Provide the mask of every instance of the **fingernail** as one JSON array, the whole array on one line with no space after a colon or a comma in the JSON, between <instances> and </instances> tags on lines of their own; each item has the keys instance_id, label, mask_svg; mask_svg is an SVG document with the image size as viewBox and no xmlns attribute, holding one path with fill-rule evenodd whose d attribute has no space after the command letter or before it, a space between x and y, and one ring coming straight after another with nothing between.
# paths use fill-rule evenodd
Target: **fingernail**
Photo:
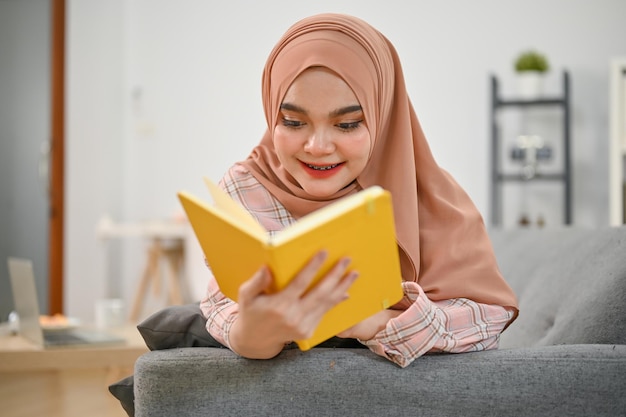
<instances>
[{"instance_id":1,"label":"fingernail","mask_svg":"<svg viewBox=\"0 0 626 417\"><path fill-rule=\"evenodd\" d=\"M328 256L328 252L325 250L321 250L321 251L317 253L316 258L319 261L325 261Z\"/></svg>"},{"instance_id":2,"label":"fingernail","mask_svg":"<svg viewBox=\"0 0 626 417\"><path fill-rule=\"evenodd\" d=\"M351 259L347 257L346 258L342 258L341 262L341 266L344 268L347 268L351 262Z\"/></svg>"}]
</instances>

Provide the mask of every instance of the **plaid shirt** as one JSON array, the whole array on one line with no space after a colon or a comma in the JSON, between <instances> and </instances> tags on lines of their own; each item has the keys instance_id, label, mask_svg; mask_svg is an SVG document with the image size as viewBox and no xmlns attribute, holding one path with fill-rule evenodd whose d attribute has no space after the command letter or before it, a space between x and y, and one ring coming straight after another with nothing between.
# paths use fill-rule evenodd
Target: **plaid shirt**
<instances>
[{"instance_id":1,"label":"plaid shirt","mask_svg":"<svg viewBox=\"0 0 626 417\"><path fill-rule=\"evenodd\" d=\"M376 354L387 358L402 367L406 367L415 359L427 353L449 352L456 353L494 349L498 347L500 333L513 316L513 312L501 306L481 304L464 298L459 298L440 301L431 301L416 282L403 282L404 297L402 301L396 305L405 310L401 315L389 321L385 329L379 332L372 340L360 341ZM288 211L243 167L236 165L229 170L220 183L230 196L241 204L271 233L281 230L295 221ZM237 317L238 305L222 294L213 276L211 274L205 298L201 301L201 308L207 320L207 329L213 337L225 345L229 346L229 332L232 324Z\"/></svg>"}]
</instances>

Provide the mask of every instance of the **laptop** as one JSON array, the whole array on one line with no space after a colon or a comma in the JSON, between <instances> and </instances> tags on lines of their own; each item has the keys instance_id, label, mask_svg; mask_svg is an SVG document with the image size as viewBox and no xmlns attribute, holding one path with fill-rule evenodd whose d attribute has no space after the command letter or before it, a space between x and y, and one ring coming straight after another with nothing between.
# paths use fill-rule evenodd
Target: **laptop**
<instances>
[{"instance_id":1,"label":"laptop","mask_svg":"<svg viewBox=\"0 0 626 417\"><path fill-rule=\"evenodd\" d=\"M44 348L61 347L80 347L119 344L125 344L125 339L101 330L76 327L59 329L44 329L39 322L40 315L37 292L35 284L33 265L31 260L9 257L8 262L9 274L11 283L15 309L19 317L19 332L21 336Z\"/></svg>"}]
</instances>

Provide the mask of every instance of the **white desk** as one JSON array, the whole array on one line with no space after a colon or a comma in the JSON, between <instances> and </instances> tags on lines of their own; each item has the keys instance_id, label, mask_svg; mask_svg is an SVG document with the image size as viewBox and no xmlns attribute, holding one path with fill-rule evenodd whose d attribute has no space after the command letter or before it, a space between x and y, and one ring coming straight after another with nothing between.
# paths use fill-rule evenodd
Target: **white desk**
<instances>
[{"instance_id":1,"label":"white desk","mask_svg":"<svg viewBox=\"0 0 626 417\"><path fill-rule=\"evenodd\" d=\"M0 373L11 372L60 370L86 368L132 368L136 359L149 350L135 326L127 325L117 328L106 329L111 333L122 337L125 342L118 344L88 347L43 348L18 335L10 335L4 322L0 327Z\"/></svg>"},{"instance_id":2,"label":"white desk","mask_svg":"<svg viewBox=\"0 0 626 417\"><path fill-rule=\"evenodd\" d=\"M117 223L107 216L99 221L97 228L97 236L101 239L124 238L137 238L148 239L150 243L147 252L147 261L137 289L129 317L130 322L136 322L140 316L143 303L151 284L155 293L160 293L161 289L160 273L162 260L166 261L168 268L167 280L168 284L168 302L172 304L183 304L184 280L182 275L184 262L184 243L187 236L188 224L185 220L177 221L149 221L134 223Z\"/></svg>"}]
</instances>

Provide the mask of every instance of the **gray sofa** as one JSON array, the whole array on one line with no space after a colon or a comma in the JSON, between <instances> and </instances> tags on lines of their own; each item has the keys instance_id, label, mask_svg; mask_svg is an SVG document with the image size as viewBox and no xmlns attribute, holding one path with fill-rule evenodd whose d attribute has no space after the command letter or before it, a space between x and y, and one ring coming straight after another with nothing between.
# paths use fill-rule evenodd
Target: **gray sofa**
<instances>
[{"instance_id":1,"label":"gray sofa","mask_svg":"<svg viewBox=\"0 0 626 417\"><path fill-rule=\"evenodd\" d=\"M139 328L152 350L136 361L134 377L135 416L380 416L626 416L626 227L591 230L569 228L534 230L493 231L491 235L502 272L520 299L520 316L502 335L500 349L496 351L456 354L436 354L423 356L404 369L361 348L316 348L310 351L286 350L273 360L244 360L226 349L212 346L197 328L197 316L173 336L162 328L181 321L161 314Z\"/></svg>"}]
</instances>

